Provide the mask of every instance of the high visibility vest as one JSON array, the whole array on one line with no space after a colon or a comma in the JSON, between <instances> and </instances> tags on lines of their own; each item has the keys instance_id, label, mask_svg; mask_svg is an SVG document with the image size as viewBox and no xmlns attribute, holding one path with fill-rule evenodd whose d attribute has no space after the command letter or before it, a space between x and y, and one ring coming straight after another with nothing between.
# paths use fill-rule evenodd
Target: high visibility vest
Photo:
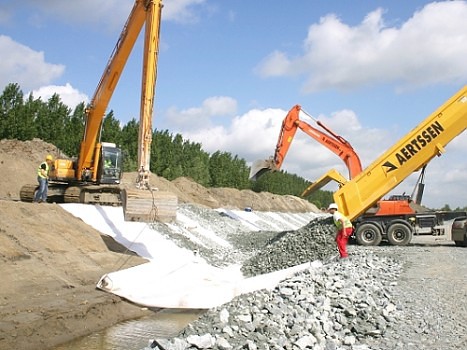
<instances>
[{"instance_id":1,"label":"high visibility vest","mask_svg":"<svg viewBox=\"0 0 467 350\"><path fill-rule=\"evenodd\" d=\"M41 169L42 171L42 167L45 163L45 170L47 175L49 171L49 167L47 162L42 162L39 166L37 172L38 176L42 178L46 178L48 177L43 175Z\"/></svg>"},{"instance_id":2,"label":"high visibility vest","mask_svg":"<svg viewBox=\"0 0 467 350\"><path fill-rule=\"evenodd\" d=\"M333 216L334 223L339 231L340 230L342 229L342 222L339 220L342 219L344 220L344 228L351 228L352 226L352 224L350 220L341 213L336 211Z\"/></svg>"}]
</instances>

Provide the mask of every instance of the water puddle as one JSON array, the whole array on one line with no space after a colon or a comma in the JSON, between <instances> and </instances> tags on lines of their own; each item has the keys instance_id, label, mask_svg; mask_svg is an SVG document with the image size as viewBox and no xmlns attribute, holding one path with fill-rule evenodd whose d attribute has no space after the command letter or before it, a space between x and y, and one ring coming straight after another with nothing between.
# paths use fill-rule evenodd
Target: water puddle
<instances>
[{"instance_id":1,"label":"water puddle","mask_svg":"<svg viewBox=\"0 0 467 350\"><path fill-rule=\"evenodd\" d=\"M87 350L91 349L100 350L140 350L147 346L149 339L161 337L171 337L175 336L189 324L197 319L205 310L170 310L166 309L140 319L126 321L113 326L107 329L82 338L76 339L70 342L51 349L52 350Z\"/></svg>"}]
</instances>

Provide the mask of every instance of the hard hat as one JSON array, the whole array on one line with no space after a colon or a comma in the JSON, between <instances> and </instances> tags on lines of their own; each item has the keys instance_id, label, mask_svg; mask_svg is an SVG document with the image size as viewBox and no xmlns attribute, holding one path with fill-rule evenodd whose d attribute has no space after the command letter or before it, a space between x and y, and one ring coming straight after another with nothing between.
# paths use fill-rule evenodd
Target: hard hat
<instances>
[{"instance_id":1,"label":"hard hat","mask_svg":"<svg viewBox=\"0 0 467 350\"><path fill-rule=\"evenodd\" d=\"M331 203L328 208L328 210L332 209L336 209L337 211L338 207L336 203Z\"/></svg>"},{"instance_id":2,"label":"hard hat","mask_svg":"<svg viewBox=\"0 0 467 350\"><path fill-rule=\"evenodd\" d=\"M46 157L46 161L47 160L53 161L53 156L51 155L47 155Z\"/></svg>"}]
</instances>

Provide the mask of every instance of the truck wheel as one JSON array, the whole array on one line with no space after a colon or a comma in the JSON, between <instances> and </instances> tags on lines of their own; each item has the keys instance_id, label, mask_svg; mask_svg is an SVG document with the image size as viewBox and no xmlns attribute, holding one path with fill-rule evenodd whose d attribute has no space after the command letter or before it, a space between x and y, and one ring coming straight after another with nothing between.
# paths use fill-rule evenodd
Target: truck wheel
<instances>
[{"instance_id":1,"label":"truck wheel","mask_svg":"<svg viewBox=\"0 0 467 350\"><path fill-rule=\"evenodd\" d=\"M464 240L462 241L454 241L456 246L461 247L467 247L467 234L464 235Z\"/></svg>"},{"instance_id":2,"label":"truck wheel","mask_svg":"<svg viewBox=\"0 0 467 350\"><path fill-rule=\"evenodd\" d=\"M371 223L363 223L358 226L355 234L356 240L359 245L368 246L376 246L380 244L382 239L382 233L380 229L377 224Z\"/></svg>"},{"instance_id":3,"label":"truck wheel","mask_svg":"<svg viewBox=\"0 0 467 350\"><path fill-rule=\"evenodd\" d=\"M412 238L412 230L406 224L400 223L394 223L389 226L387 233L387 238L390 244L398 246L404 246L409 244Z\"/></svg>"}]
</instances>

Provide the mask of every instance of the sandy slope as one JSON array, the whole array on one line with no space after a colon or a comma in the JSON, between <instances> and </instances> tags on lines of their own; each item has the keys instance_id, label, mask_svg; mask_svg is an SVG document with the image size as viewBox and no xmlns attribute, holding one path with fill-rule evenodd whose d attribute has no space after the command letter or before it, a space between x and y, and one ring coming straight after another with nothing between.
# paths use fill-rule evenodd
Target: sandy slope
<instances>
[{"instance_id":1,"label":"sandy slope","mask_svg":"<svg viewBox=\"0 0 467 350\"><path fill-rule=\"evenodd\" d=\"M147 312L116 297L95 289L96 283L102 275L117 268L142 264L144 260L127 252L113 240L104 238L100 233L54 204L35 204L18 202L20 189L25 183L36 183L35 169L48 153L59 157L59 151L52 145L39 140L26 141L0 140L0 169L2 176L0 183L0 275L2 279L0 291L0 349L46 349L65 341L109 326L121 320L140 316ZM308 202L293 196L278 196L266 193L258 194L251 191L241 191L229 189L207 189L186 178L180 178L172 182L153 176L150 183L153 187L174 192L178 197L180 203L195 203L209 208L226 207L237 208L252 207L256 210L291 212L317 211L316 207ZM131 186L137 174L125 174L123 186Z\"/></svg>"}]
</instances>

